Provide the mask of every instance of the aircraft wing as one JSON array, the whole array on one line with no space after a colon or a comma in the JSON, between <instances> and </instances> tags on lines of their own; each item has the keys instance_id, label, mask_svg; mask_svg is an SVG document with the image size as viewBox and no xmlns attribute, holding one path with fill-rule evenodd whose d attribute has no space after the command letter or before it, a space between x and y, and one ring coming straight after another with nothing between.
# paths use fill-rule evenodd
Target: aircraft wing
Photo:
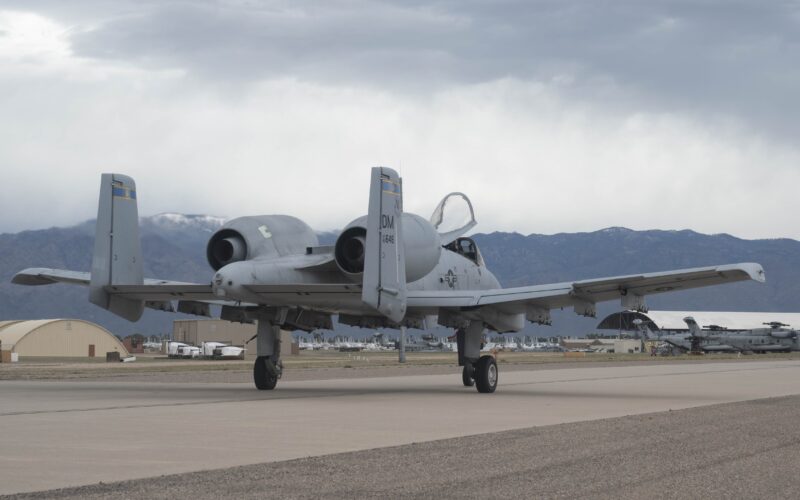
<instances>
[{"instance_id":1,"label":"aircraft wing","mask_svg":"<svg viewBox=\"0 0 800 500\"><path fill-rule=\"evenodd\" d=\"M505 313L523 313L534 307L546 310L573 306L580 315L592 312L594 303L608 300L621 299L635 308L637 301L647 295L747 280L765 281L764 269L756 263L745 263L632 275L512 288L469 291L435 291L409 292L408 302L409 308L441 307L446 308L493 308Z\"/></svg>"},{"instance_id":2,"label":"aircraft wing","mask_svg":"<svg viewBox=\"0 0 800 500\"><path fill-rule=\"evenodd\" d=\"M492 311L508 314L531 313L531 309L545 312L555 308L574 307L579 314L591 315L596 302L621 299L635 309L644 296L653 294L747 280L765 281L764 272L759 264L745 263L623 276L512 288L481 290L408 290L407 303L410 312L431 311L438 309L457 311ZM247 290L263 299L266 303L287 305L301 301L313 299L330 300L332 304L347 296L354 298L361 294L361 286L355 283L345 284L310 284L246 285ZM529 319L535 322L535 314L529 314Z\"/></svg>"},{"instance_id":3,"label":"aircraft wing","mask_svg":"<svg viewBox=\"0 0 800 500\"><path fill-rule=\"evenodd\" d=\"M577 314L594 316L596 302L621 299L623 307L634 309L644 308L643 296L746 280L765 281L764 271L758 263L744 263L568 282L501 289L408 291L407 302L409 312L428 312L440 310L476 315L503 332L514 328L501 326L501 315L525 314L528 321L549 322L549 310L573 306ZM165 310L170 301L177 300L186 304L197 303L243 306L255 305L222 300L213 294L211 285L151 279L145 279L143 285L108 285L104 287L109 295L148 302L148 307ZM325 310L360 296L362 287L358 284L284 284L280 285L250 285L246 288L269 304L280 305L296 305L314 298L320 300L320 309ZM19 272L11 281L25 285L41 285L61 282L89 286L90 273L56 269L31 268Z\"/></svg>"}]
</instances>

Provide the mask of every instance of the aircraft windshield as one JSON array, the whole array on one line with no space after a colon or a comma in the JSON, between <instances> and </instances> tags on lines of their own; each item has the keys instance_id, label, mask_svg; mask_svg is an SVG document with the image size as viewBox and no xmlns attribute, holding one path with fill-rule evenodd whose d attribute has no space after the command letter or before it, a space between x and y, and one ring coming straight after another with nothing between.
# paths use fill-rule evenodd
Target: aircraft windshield
<instances>
[{"instance_id":1,"label":"aircraft windshield","mask_svg":"<svg viewBox=\"0 0 800 500\"><path fill-rule=\"evenodd\" d=\"M481 266L484 265L480 254L475 243L471 238L457 238L457 239L444 247L445 248L458 254L463 256Z\"/></svg>"},{"instance_id":2,"label":"aircraft windshield","mask_svg":"<svg viewBox=\"0 0 800 500\"><path fill-rule=\"evenodd\" d=\"M442 238L442 243L446 245L465 233L470 229L476 225L473 208L469 199L463 193L455 192L449 194L441 201L432 214L430 221Z\"/></svg>"}]
</instances>

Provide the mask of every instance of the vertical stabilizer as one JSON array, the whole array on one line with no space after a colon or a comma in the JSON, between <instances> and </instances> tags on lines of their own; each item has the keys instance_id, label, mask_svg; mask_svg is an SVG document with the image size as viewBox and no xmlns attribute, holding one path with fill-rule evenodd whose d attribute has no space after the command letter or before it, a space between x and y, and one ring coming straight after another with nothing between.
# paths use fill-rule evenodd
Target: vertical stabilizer
<instances>
[{"instance_id":1,"label":"vertical stabilizer","mask_svg":"<svg viewBox=\"0 0 800 500\"><path fill-rule=\"evenodd\" d=\"M374 167L371 173L369 204L367 220L366 246L362 293L362 300L393 321L400 322L406 315L406 277L402 238L402 180L394 170L384 167Z\"/></svg>"},{"instance_id":2,"label":"vertical stabilizer","mask_svg":"<svg viewBox=\"0 0 800 500\"><path fill-rule=\"evenodd\" d=\"M695 337L699 338L708 336L706 334L698 324L693 317L689 316L684 318L684 321L687 325L691 334Z\"/></svg>"},{"instance_id":3,"label":"vertical stabilizer","mask_svg":"<svg viewBox=\"0 0 800 500\"><path fill-rule=\"evenodd\" d=\"M118 174L102 174L95 237L95 242L91 273L90 294L91 302L131 321L136 321L141 317L144 307L143 301L131 300L109 294L106 287L110 285L143 285L143 270L141 246L139 236L137 197L135 183L132 178Z\"/></svg>"}]
</instances>

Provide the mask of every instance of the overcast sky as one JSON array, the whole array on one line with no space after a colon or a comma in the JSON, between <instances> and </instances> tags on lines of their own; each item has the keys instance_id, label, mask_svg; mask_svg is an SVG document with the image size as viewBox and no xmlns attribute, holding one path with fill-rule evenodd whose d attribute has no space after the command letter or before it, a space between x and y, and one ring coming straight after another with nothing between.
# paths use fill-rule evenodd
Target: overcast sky
<instances>
[{"instance_id":1,"label":"overcast sky","mask_svg":"<svg viewBox=\"0 0 800 500\"><path fill-rule=\"evenodd\" d=\"M0 232L69 225L95 216L100 172L115 171L133 176L138 184L140 213L179 212L230 216L277 213L297 215L319 230L339 228L366 211L369 166L392 165L404 176L405 209L427 217L446 192L463 190L474 201L479 231L517 231L525 234L589 231L611 226L724 232L747 238L800 237L800 1L575 2L568 0L528 2L217 1L213 2L0 1Z\"/></svg>"}]
</instances>

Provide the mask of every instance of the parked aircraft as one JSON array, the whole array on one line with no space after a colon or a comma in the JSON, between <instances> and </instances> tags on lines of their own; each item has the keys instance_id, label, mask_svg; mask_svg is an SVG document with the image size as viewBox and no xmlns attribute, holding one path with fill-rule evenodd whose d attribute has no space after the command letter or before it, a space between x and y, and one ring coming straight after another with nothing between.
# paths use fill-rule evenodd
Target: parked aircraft
<instances>
[{"instance_id":1,"label":"parked aircraft","mask_svg":"<svg viewBox=\"0 0 800 500\"><path fill-rule=\"evenodd\" d=\"M690 332L683 334L659 335L652 332L638 319L633 321L648 338L660 340L684 352L742 352L746 353L781 352L789 352L793 350L800 350L798 343L798 332L784 327L789 326L779 322L763 323L770 327L748 330L730 331L723 327L716 325L710 325L702 329L692 316L684 318Z\"/></svg>"},{"instance_id":2,"label":"parked aircraft","mask_svg":"<svg viewBox=\"0 0 800 500\"><path fill-rule=\"evenodd\" d=\"M452 351L451 343L448 342L431 334L422 334L419 338L412 336L406 340L404 347L405 350L411 352L433 352ZM396 342L394 347L399 350L399 342Z\"/></svg>"},{"instance_id":3,"label":"parked aircraft","mask_svg":"<svg viewBox=\"0 0 800 500\"><path fill-rule=\"evenodd\" d=\"M257 323L257 354L253 374L257 389L274 389L283 370L280 358L280 329L285 328L309 331L332 328L331 316L336 313L341 323L364 327L425 327L437 324L455 329L463 384L476 385L479 393L495 392L499 374L494 356L480 354L480 344L486 329L501 333L520 331L528 322L551 324L550 310L570 306L578 315L595 316L597 302L619 299L625 309L646 310L645 295L746 280L765 281L762 266L753 262L503 289L487 267L473 239L464 236L476 223L471 203L463 193L450 193L438 204L430 220L403 211L402 180L391 168L377 167L370 172L368 213L346 225L333 246L320 246L315 232L299 219L284 215L241 217L228 222L210 238L206 250L208 261L214 272L209 283L190 283L144 278L138 224L137 191L133 178L119 174L102 174L95 243L91 272L38 268L25 269L14 276L14 284L42 285L60 282L88 286L90 301L130 321L138 321L145 307L161 310L178 312L209 316L211 304L221 305L221 319ZM445 211L458 204L468 206L469 220L456 228L445 227Z\"/></svg>"},{"instance_id":4,"label":"parked aircraft","mask_svg":"<svg viewBox=\"0 0 800 500\"><path fill-rule=\"evenodd\" d=\"M559 344L547 342L530 341L529 342L527 338L526 341L518 344L517 350L521 352L558 352L564 350Z\"/></svg>"},{"instance_id":5,"label":"parked aircraft","mask_svg":"<svg viewBox=\"0 0 800 500\"><path fill-rule=\"evenodd\" d=\"M298 346L299 350L314 350L316 345L312 342L308 342L305 338L302 337L298 339Z\"/></svg>"}]
</instances>

